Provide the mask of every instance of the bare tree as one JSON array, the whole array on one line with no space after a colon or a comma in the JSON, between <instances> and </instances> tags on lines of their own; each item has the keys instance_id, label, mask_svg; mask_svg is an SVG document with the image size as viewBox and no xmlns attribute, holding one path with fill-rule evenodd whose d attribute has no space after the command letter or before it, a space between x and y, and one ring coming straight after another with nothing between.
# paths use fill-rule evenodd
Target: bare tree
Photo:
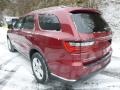
<instances>
[{"instance_id":1,"label":"bare tree","mask_svg":"<svg viewBox=\"0 0 120 90\"><path fill-rule=\"evenodd\" d=\"M0 11L4 10L6 8L12 11L13 13L13 15L22 15L31 11L34 10L47 7L54 6L64 5L77 6L89 7L96 8L99 3L100 0L0 0Z\"/></svg>"},{"instance_id":2,"label":"bare tree","mask_svg":"<svg viewBox=\"0 0 120 90\"><path fill-rule=\"evenodd\" d=\"M10 0L0 0L0 11L3 11L7 6L9 2L10 4Z\"/></svg>"}]
</instances>

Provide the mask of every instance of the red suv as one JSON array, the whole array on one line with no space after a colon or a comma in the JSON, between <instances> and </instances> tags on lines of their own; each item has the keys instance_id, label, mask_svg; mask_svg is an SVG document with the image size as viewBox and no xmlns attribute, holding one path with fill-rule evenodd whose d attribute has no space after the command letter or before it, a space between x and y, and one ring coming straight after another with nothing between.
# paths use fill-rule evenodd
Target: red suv
<instances>
[{"instance_id":1,"label":"red suv","mask_svg":"<svg viewBox=\"0 0 120 90\"><path fill-rule=\"evenodd\" d=\"M100 12L94 9L87 8L69 7L50 7L52 8L47 8L34 11L31 12L19 18L19 19L14 26L10 25L8 27L9 29L7 35L8 47L11 52L15 51L16 50L23 54L25 56L30 59L32 68L34 75L38 82L43 83L47 82L50 76L51 75L55 76L61 79L74 82L75 81L83 78L90 75L91 74L102 69L110 62L112 49L111 50L112 32L109 27L105 20L102 18Z\"/></svg>"}]
</instances>

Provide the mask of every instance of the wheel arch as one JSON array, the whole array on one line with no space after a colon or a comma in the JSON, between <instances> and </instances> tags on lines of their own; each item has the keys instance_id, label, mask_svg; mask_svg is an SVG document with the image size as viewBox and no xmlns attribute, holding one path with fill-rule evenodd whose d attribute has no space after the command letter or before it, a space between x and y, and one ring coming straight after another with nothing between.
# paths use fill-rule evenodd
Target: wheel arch
<instances>
[{"instance_id":1,"label":"wheel arch","mask_svg":"<svg viewBox=\"0 0 120 90\"><path fill-rule=\"evenodd\" d=\"M44 61L47 67L49 74L50 76L51 69L50 71L49 66L44 55L39 49L34 48L30 50L29 55L30 61L31 59L33 54L37 52L42 55L42 56L44 59Z\"/></svg>"},{"instance_id":2,"label":"wheel arch","mask_svg":"<svg viewBox=\"0 0 120 90\"><path fill-rule=\"evenodd\" d=\"M37 52L45 59L45 63L47 60L45 57L43 52L38 48L32 48L29 52L29 57L31 61L31 59L33 54ZM47 64L47 63L46 62L46 64Z\"/></svg>"},{"instance_id":3,"label":"wheel arch","mask_svg":"<svg viewBox=\"0 0 120 90\"><path fill-rule=\"evenodd\" d=\"M29 53L29 57L31 61L31 59L33 54L37 52L41 54L39 51L40 50L35 49L31 49Z\"/></svg>"}]
</instances>

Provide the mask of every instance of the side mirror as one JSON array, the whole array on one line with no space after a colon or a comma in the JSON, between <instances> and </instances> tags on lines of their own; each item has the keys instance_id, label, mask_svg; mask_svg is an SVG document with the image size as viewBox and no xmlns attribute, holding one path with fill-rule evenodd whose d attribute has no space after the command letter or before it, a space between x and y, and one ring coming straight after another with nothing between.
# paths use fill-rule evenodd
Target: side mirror
<instances>
[{"instance_id":1,"label":"side mirror","mask_svg":"<svg viewBox=\"0 0 120 90\"><path fill-rule=\"evenodd\" d=\"M8 27L8 29L13 29L13 25L11 24L9 24Z\"/></svg>"}]
</instances>

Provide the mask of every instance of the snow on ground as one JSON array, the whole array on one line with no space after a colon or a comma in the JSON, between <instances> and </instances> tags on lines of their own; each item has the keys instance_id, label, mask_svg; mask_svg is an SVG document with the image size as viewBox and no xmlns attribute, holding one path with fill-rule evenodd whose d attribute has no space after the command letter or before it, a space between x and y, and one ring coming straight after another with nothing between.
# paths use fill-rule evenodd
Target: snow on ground
<instances>
[{"instance_id":1,"label":"snow on ground","mask_svg":"<svg viewBox=\"0 0 120 90\"><path fill-rule=\"evenodd\" d=\"M0 28L0 44L4 44L6 42L6 38L7 28L1 27Z\"/></svg>"},{"instance_id":2,"label":"snow on ground","mask_svg":"<svg viewBox=\"0 0 120 90\"><path fill-rule=\"evenodd\" d=\"M77 83L75 86L75 90L119 90L120 88L120 80L116 78L112 77L102 74L99 74L94 77L88 80L83 82L84 83Z\"/></svg>"},{"instance_id":3,"label":"snow on ground","mask_svg":"<svg viewBox=\"0 0 120 90\"><path fill-rule=\"evenodd\" d=\"M113 41L112 46L113 51L112 56L119 57L120 57L120 41Z\"/></svg>"}]
</instances>

